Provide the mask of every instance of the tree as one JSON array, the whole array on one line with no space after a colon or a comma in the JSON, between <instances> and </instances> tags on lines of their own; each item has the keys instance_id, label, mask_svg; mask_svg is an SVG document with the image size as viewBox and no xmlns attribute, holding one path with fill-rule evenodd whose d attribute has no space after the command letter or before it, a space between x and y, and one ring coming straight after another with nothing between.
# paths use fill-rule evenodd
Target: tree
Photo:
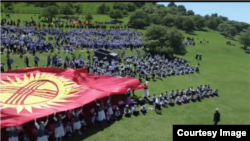
<instances>
[{"instance_id":1,"label":"tree","mask_svg":"<svg viewBox=\"0 0 250 141\"><path fill-rule=\"evenodd\" d=\"M229 37L234 37L237 33L237 31L235 27L229 24L231 23L227 22L223 22L225 23L221 23L218 27L218 29L224 36Z\"/></svg>"},{"instance_id":2,"label":"tree","mask_svg":"<svg viewBox=\"0 0 250 141\"><path fill-rule=\"evenodd\" d=\"M145 2L133 2L136 6L136 7L140 8L144 6L145 4Z\"/></svg>"},{"instance_id":3,"label":"tree","mask_svg":"<svg viewBox=\"0 0 250 141\"><path fill-rule=\"evenodd\" d=\"M167 47L165 43L166 43L166 36L168 29L164 26L156 25L152 25L147 28L146 32L143 37L143 41L144 45L150 49L150 51L161 53L159 49L158 51L157 48L161 47L159 48Z\"/></svg>"},{"instance_id":4,"label":"tree","mask_svg":"<svg viewBox=\"0 0 250 141\"><path fill-rule=\"evenodd\" d=\"M110 10L110 9L109 5L107 5L104 3L101 4L101 5L97 7L97 12L100 14L105 14L109 12Z\"/></svg>"},{"instance_id":5,"label":"tree","mask_svg":"<svg viewBox=\"0 0 250 141\"><path fill-rule=\"evenodd\" d=\"M82 7L83 7L81 3L74 3L73 6L74 4L74 8L76 12L77 13L82 13Z\"/></svg>"},{"instance_id":6,"label":"tree","mask_svg":"<svg viewBox=\"0 0 250 141\"><path fill-rule=\"evenodd\" d=\"M223 21L227 21L228 19L229 18L222 16L217 17L219 18Z\"/></svg>"},{"instance_id":7,"label":"tree","mask_svg":"<svg viewBox=\"0 0 250 141\"><path fill-rule=\"evenodd\" d=\"M87 21L89 21L93 20L93 17L91 13L87 13L85 17L86 22Z\"/></svg>"},{"instance_id":8,"label":"tree","mask_svg":"<svg viewBox=\"0 0 250 141\"><path fill-rule=\"evenodd\" d=\"M121 2L115 2L113 5L113 9L117 9L122 11L123 10L128 10L128 8L126 4Z\"/></svg>"},{"instance_id":9,"label":"tree","mask_svg":"<svg viewBox=\"0 0 250 141\"><path fill-rule=\"evenodd\" d=\"M185 14L186 13L186 9L184 5L178 5L177 7L178 11L182 14Z\"/></svg>"},{"instance_id":10,"label":"tree","mask_svg":"<svg viewBox=\"0 0 250 141\"><path fill-rule=\"evenodd\" d=\"M168 7L175 8L178 6L173 2L169 2Z\"/></svg>"},{"instance_id":11,"label":"tree","mask_svg":"<svg viewBox=\"0 0 250 141\"><path fill-rule=\"evenodd\" d=\"M167 15L163 17L162 21L162 25L169 26L171 26L171 28L174 24L175 20L175 16L171 14L167 14Z\"/></svg>"},{"instance_id":12,"label":"tree","mask_svg":"<svg viewBox=\"0 0 250 141\"><path fill-rule=\"evenodd\" d=\"M238 33L242 32L245 28L243 26L240 22L234 21L227 21L228 23L236 28L237 32Z\"/></svg>"},{"instance_id":13,"label":"tree","mask_svg":"<svg viewBox=\"0 0 250 141\"><path fill-rule=\"evenodd\" d=\"M122 15L127 16L128 14L127 10L123 10L122 13Z\"/></svg>"},{"instance_id":14,"label":"tree","mask_svg":"<svg viewBox=\"0 0 250 141\"><path fill-rule=\"evenodd\" d=\"M154 13L154 12L156 9L155 5L151 4L147 4L149 5L144 5L142 8L142 9L145 13L150 14Z\"/></svg>"},{"instance_id":15,"label":"tree","mask_svg":"<svg viewBox=\"0 0 250 141\"><path fill-rule=\"evenodd\" d=\"M167 39L166 45L171 47L172 49L173 47L173 52L176 54L184 55L186 53L186 49L184 45L183 46L183 42L184 36L175 28L170 28L172 29L168 30Z\"/></svg>"},{"instance_id":16,"label":"tree","mask_svg":"<svg viewBox=\"0 0 250 141\"><path fill-rule=\"evenodd\" d=\"M149 52L150 51L155 53L171 54L174 52L178 54L183 53L187 52L186 51L182 43L183 41L183 37L181 33L176 29L175 28L169 29L167 27L159 25L152 25L147 28L146 32L143 37L143 42L145 46L149 48Z\"/></svg>"},{"instance_id":17,"label":"tree","mask_svg":"<svg viewBox=\"0 0 250 141\"><path fill-rule=\"evenodd\" d=\"M211 17L218 17L218 14L217 13L213 13L212 15L211 13Z\"/></svg>"},{"instance_id":18,"label":"tree","mask_svg":"<svg viewBox=\"0 0 250 141\"><path fill-rule=\"evenodd\" d=\"M42 12L40 16L40 17L44 17L49 19L48 20L50 23L53 19L54 18L59 14L59 10L57 6L50 6L46 8L42 11Z\"/></svg>"},{"instance_id":19,"label":"tree","mask_svg":"<svg viewBox=\"0 0 250 141\"><path fill-rule=\"evenodd\" d=\"M217 29L217 23L215 19L211 17L212 18L210 18L205 21L205 25L210 29L214 30Z\"/></svg>"},{"instance_id":20,"label":"tree","mask_svg":"<svg viewBox=\"0 0 250 141\"><path fill-rule=\"evenodd\" d=\"M134 12L136 9L136 5L134 3L130 2L128 3L127 4L127 10L130 12Z\"/></svg>"},{"instance_id":21,"label":"tree","mask_svg":"<svg viewBox=\"0 0 250 141\"><path fill-rule=\"evenodd\" d=\"M147 22L149 22L149 17L146 13L141 10L137 10L131 14L130 17L130 21L133 21L135 19L143 19Z\"/></svg>"},{"instance_id":22,"label":"tree","mask_svg":"<svg viewBox=\"0 0 250 141\"><path fill-rule=\"evenodd\" d=\"M150 15L151 19L150 17L150 23L157 24L157 25L161 23L161 16L156 13L154 13Z\"/></svg>"},{"instance_id":23,"label":"tree","mask_svg":"<svg viewBox=\"0 0 250 141\"><path fill-rule=\"evenodd\" d=\"M192 10L188 10L186 13L187 16L193 16L195 14Z\"/></svg>"},{"instance_id":24,"label":"tree","mask_svg":"<svg viewBox=\"0 0 250 141\"><path fill-rule=\"evenodd\" d=\"M239 38L239 41L244 47L245 50L249 45L250 47L250 29L249 29L245 32L243 32Z\"/></svg>"},{"instance_id":25,"label":"tree","mask_svg":"<svg viewBox=\"0 0 250 141\"><path fill-rule=\"evenodd\" d=\"M192 32L195 28L195 26L193 20L189 17L185 17L183 22L181 23L183 23L183 27L182 27L184 31L188 32Z\"/></svg>"},{"instance_id":26,"label":"tree","mask_svg":"<svg viewBox=\"0 0 250 141\"><path fill-rule=\"evenodd\" d=\"M150 24L150 20L149 15L148 15L144 12L141 10L137 10L131 14L130 17L129 23L134 23L134 24L137 28L141 28L142 29L149 25Z\"/></svg>"},{"instance_id":27,"label":"tree","mask_svg":"<svg viewBox=\"0 0 250 141\"><path fill-rule=\"evenodd\" d=\"M109 14L110 18L115 19L113 20L117 21L117 19L122 19L123 18L122 11L120 10L115 9L111 10Z\"/></svg>"},{"instance_id":28,"label":"tree","mask_svg":"<svg viewBox=\"0 0 250 141\"><path fill-rule=\"evenodd\" d=\"M144 19L135 19L133 23L135 24L133 24L136 28L141 29L145 29L145 27L149 25L148 24Z\"/></svg>"},{"instance_id":29,"label":"tree","mask_svg":"<svg viewBox=\"0 0 250 141\"><path fill-rule=\"evenodd\" d=\"M224 20L218 17L210 17L212 18L216 21L216 25L218 28L218 25L224 22Z\"/></svg>"},{"instance_id":30,"label":"tree","mask_svg":"<svg viewBox=\"0 0 250 141\"><path fill-rule=\"evenodd\" d=\"M161 9L156 9L153 14L156 14L160 16L161 17L165 17L163 16L167 15L168 12L167 9L163 8L159 8Z\"/></svg>"},{"instance_id":31,"label":"tree","mask_svg":"<svg viewBox=\"0 0 250 141\"><path fill-rule=\"evenodd\" d=\"M1 2L1 3L5 8L5 9L9 10L13 10L13 2ZM1 5L1 7L2 7L2 6Z\"/></svg>"},{"instance_id":32,"label":"tree","mask_svg":"<svg viewBox=\"0 0 250 141\"><path fill-rule=\"evenodd\" d=\"M1 6L1 11L2 13L5 12L5 8L3 4Z\"/></svg>"},{"instance_id":33,"label":"tree","mask_svg":"<svg viewBox=\"0 0 250 141\"><path fill-rule=\"evenodd\" d=\"M60 11L61 9L61 14L66 15L73 15L75 12L73 8L73 5L71 4L66 3L62 3L61 6Z\"/></svg>"},{"instance_id":34,"label":"tree","mask_svg":"<svg viewBox=\"0 0 250 141\"><path fill-rule=\"evenodd\" d=\"M204 16L205 20L207 20L211 17L207 14Z\"/></svg>"},{"instance_id":35,"label":"tree","mask_svg":"<svg viewBox=\"0 0 250 141\"><path fill-rule=\"evenodd\" d=\"M203 28L205 25L205 19L200 15L195 15L191 17L193 18L192 19L196 28L199 29Z\"/></svg>"},{"instance_id":36,"label":"tree","mask_svg":"<svg viewBox=\"0 0 250 141\"><path fill-rule=\"evenodd\" d=\"M173 24L176 28L181 29L183 29L183 22L185 19L185 17L183 16L173 16Z\"/></svg>"},{"instance_id":37,"label":"tree","mask_svg":"<svg viewBox=\"0 0 250 141\"><path fill-rule=\"evenodd\" d=\"M166 6L162 4L158 4L156 5L157 9L164 9L165 7Z\"/></svg>"},{"instance_id":38,"label":"tree","mask_svg":"<svg viewBox=\"0 0 250 141\"><path fill-rule=\"evenodd\" d=\"M240 22L240 23L243 28L243 30L245 30L249 28L250 26L250 24L244 22Z\"/></svg>"}]
</instances>

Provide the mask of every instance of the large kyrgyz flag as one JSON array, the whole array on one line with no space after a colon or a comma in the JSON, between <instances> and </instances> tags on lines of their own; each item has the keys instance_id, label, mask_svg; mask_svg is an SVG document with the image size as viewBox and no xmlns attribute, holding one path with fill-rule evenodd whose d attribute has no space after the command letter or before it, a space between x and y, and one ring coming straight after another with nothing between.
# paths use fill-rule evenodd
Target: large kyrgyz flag
<instances>
[{"instance_id":1,"label":"large kyrgyz flag","mask_svg":"<svg viewBox=\"0 0 250 141\"><path fill-rule=\"evenodd\" d=\"M1 116L0 114L1 122L1 127L12 126L17 126L35 119L52 114L56 112L60 112L76 108L89 103L95 100L114 94L122 94L126 92L129 87L133 90L144 88L144 86L141 86L139 80L127 77L121 78L91 74L87 73L86 69L80 69L76 70L70 69L44 68L30 68L28 69L22 69L1 73L1 84L0 88L1 92L0 104Z\"/></svg>"}]
</instances>

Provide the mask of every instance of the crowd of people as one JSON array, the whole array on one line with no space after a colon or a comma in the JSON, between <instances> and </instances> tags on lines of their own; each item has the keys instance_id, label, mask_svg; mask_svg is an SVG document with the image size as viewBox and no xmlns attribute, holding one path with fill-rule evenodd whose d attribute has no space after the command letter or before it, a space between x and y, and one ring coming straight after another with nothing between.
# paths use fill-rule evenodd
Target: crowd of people
<instances>
[{"instance_id":1,"label":"crowd of people","mask_svg":"<svg viewBox=\"0 0 250 141\"><path fill-rule=\"evenodd\" d=\"M191 74L200 72L199 63L195 66L191 65L185 60L180 58L176 58L172 60L167 59L164 55L153 55L149 53L143 54L139 48L143 47L141 40L141 33L134 31L121 29L113 30L91 29L73 29L70 31L63 31L58 29L44 28L41 30L33 27L2 26L1 49L2 54L6 52L7 56L7 63L8 70L12 70L12 63L16 60L12 60L10 54L19 54L24 60L26 67L46 67L71 68L75 69L84 67L88 68L88 72L103 75L122 77L126 76L139 78L140 82L149 81L174 76ZM171 91L168 96L168 92L160 94L160 96L149 96L149 86L147 82L147 87L144 91L144 97L139 99L133 99L133 92L129 89L126 94L127 98L125 101L121 99L116 105L111 105L111 96L106 103L101 100L96 100L96 106L90 111L93 125L99 125L105 122L111 123L116 120L121 120L123 116L129 117L133 115L146 114L148 110L155 110L158 114L161 110L161 107L166 107L169 105L187 103L191 100L200 100L204 97L209 96L218 95L218 90L213 91L209 85L200 86L195 90L192 86L186 90ZM40 121L34 120L34 126L38 129L37 137L37 141L47 141L55 138L57 141L61 141L63 137L67 137L71 136L75 133L81 134L81 130L86 130L89 126L82 115L82 108L78 108L66 112L64 115L55 113L52 118L55 122L55 127L53 131L46 128L49 122L49 118L45 121ZM101 59L96 56L91 56L90 51L87 52L88 57L78 56L74 55L74 51L81 48L94 49L102 48L109 49L120 49L120 60L114 60L110 61L105 59ZM47 64L40 64L39 56L35 53L51 52L55 51L58 53L64 52L69 53L64 59L58 55L47 56ZM9 141L19 141L19 133L22 129L21 125L20 127L11 127L5 128L8 132ZM27 53L32 53L34 56L33 61L34 65L27 56L23 57ZM126 54L125 48L130 48L134 51L130 54ZM6 71L5 67L5 63L1 62L1 72ZM21 140L29 141L29 135L25 134ZM145 105L155 104L155 108ZM201 55L196 59L201 61ZM20 69L16 65L14 69ZM66 117L67 121L64 120Z\"/></svg>"},{"instance_id":2,"label":"crowd of people","mask_svg":"<svg viewBox=\"0 0 250 141\"><path fill-rule=\"evenodd\" d=\"M72 29L69 31L64 31L60 29L47 28L39 29L35 27L25 27L7 26L3 26L1 32L1 45L6 47L7 50L13 50L16 48L20 50L26 51L49 52L55 48L59 50L63 49L64 50L70 50L70 46L78 47L97 48L101 48L114 49L126 47L132 47L137 48L142 46L141 37L142 33L127 29L108 30L98 29ZM48 35L48 40L46 39Z\"/></svg>"},{"instance_id":3,"label":"crowd of people","mask_svg":"<svg viewBox=\"0 0 250 141\"><path fill-rule=\"evenodd\" d=\"M67 68L71 68L75 69L79 68L86 67L90 73L93 73L101 75L106 75L122 77L127 76L134 77L134 79L137 75L141 82L144 80L148 81L165 78L173 76L192 74L196 72L199 73L200 71L199 67L200 67L199 63L195 66L190 65L186 60L180 58L176 58L173 60L166 59L164 55L152 55L149 53L145 55L141 55L140 49L135 52L130 54L126 54L125 50L121 50L121 61L117 60L113 60L111 61L103 59L99 59L95 56L91 58L89 53L87 59L80 55L78 56L72 55L71 58L67 56L63 58L57 55L47 57L47 64L42 64L44 65L39 64L39 56L35 55L34 58L34 65L31 65L30 60L27 56L24 59L26 67L55 67L67 69ZM8 70L11 70L13 61L10 57L7 60L7 64ZM5 71L5 67L4 63L1 63L1 72ZM20 69L17 65L14 69Z\"/></svg>"},{"instance_id":4,"label":"crowd of people","mask_svg":"<svg viewBox=\"0 0 250 141\"><path fill-rule=\"evenodd\" d=\"M45 28L41 31L36 31L35 28L3 27L6 30L2 30L3 35L1 37L2 40L1 53L7 52L7 63L1 63L1 72L5 71L6 64L9 70L13 69L12 64L15 60L10 57L10 53L19 54L21 59L25 53L32 53L34 56L34 65L31 65L30 60L31 59L26 56L24 60L26 67L47 67L70 68L76 68L87 67L91 73L95 73L116 76L126 76L135 77L138 73L141 82L143 78L149 81L152 79L166 77L177 75L191 74L195 72L199 72L199 63L194 67L184 60L182 59L169 60L162 55L154 55L149 54L143 55L138 48L142 47L140 40L140 33L133 31L127 31L123 30L119 31L89 30L83 30L79 31L73 30L69 32L63 32L56 29L47 29ZM94 56L91 57L89 51L87 59L80 55L75 57L74 53L74 49L78 49L84 47L89 49L98 48L107 48L109 49L120 48L121 52L120 56L123 61L115 60L111 61L99 59L98 57ZM65 58L61 58L59 55L47 56L47 64L39 65L40 58L35 54L38 52L54 52L54 48L57 50L57 54L61 53L62 47L65 53L69 53ZM132 51L135 47L136 52L129 55L125 53L125 49L130 47ZM51 40L55 39L56 43L46 40L47 34ZM20 67L15 66L15 70ZM116 42L120 44L116 46ZM22 33L17 31L22 30ZM93 43L94 46L89 45Z\"/></svg>"}]
</instances>

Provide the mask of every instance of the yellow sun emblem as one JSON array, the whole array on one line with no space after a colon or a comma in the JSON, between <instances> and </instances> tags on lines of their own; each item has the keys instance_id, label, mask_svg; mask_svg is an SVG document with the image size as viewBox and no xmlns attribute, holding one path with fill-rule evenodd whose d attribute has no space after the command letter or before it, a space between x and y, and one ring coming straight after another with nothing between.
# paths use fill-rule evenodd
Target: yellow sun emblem
<instances>
[{"instance_id":1,"label":"yellow sun emblem","mask_svg":"<svg viewBox=\"0 0 250 141\"><path fill-rule=\"evenodd\" d=\"M0 109L9 108L16 108L18 114L24 109L32 113L32 108L51 108L54 106L64 106L63 103L70 102L69 98L76 97L79 95L75 94L81 91L81 86L70 80L63 77L59 77L54 74L44 73L38 73L34 74L30 74L30 76L24 75L23 81L17 77L12 78L7 77L8 81L1 80L0 91L1 89Z\"/></svg>"}]
</instances>

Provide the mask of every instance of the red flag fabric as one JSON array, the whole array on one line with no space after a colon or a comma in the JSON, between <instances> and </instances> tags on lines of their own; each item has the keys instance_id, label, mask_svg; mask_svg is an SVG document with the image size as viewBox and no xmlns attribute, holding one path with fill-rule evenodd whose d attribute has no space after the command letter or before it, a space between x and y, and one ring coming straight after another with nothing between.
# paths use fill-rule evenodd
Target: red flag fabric
<instances>
[{"instance_id":1,"label":"red flag fabric","mask_svg":"<svg viewBox=\"0 0 250 141\"><path fill-rule=\"evenodd\" d=\"M140 83L138 79L128 77L118 78L119 77L104 76L87 73L87 69L79 69L75 70L71 69L45 68L28 68L26 69L14 70L1 73L1 97L0 101L1 115L0 114L1 122L1 127L12 126L17 126L35 119L47 116L57 112L61 112L83 106L97 99L103 98L113 94L124 94L130 88L133 90L145 88Z\"/></svg>"}]
</instances>

